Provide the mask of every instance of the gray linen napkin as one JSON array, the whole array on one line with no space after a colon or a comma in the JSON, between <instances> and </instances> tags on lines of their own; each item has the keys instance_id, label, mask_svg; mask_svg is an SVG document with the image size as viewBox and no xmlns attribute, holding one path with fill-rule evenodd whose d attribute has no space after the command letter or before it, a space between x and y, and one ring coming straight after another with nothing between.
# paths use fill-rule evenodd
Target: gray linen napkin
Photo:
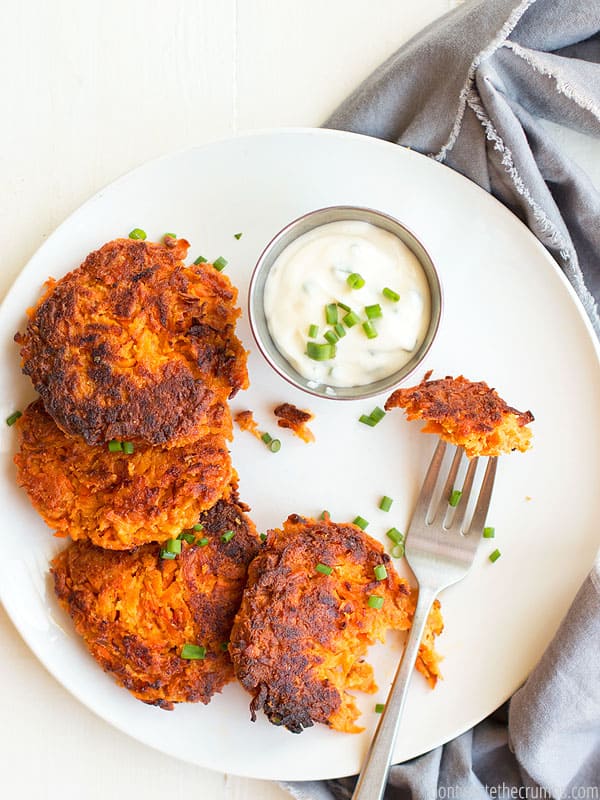
<instances>
[{"instance_id":1,"label":"gray linen napkin","mask_svg":"<svg viewBox=\"0 0 600 800\"><path fill-rule=\"evenodd\" d=\"M588 0L471 0L422 31L373 73L331 116L324 126L368 134L414 148L459 171L496 196L520 217L556 258L582 302L599 336L600 320L596 304L600 294L600 196L584 173L560 153L538 118L544 118L600 137L600 1ZM444 746L392 769L385 800L409 800L562 797L598 798L600 782L600 561L599 557L552 642L528 680L509 703L474 728ZM348 800L356 778L335 781L283 784L297 800Z\"/></svg>"}]
</instances>

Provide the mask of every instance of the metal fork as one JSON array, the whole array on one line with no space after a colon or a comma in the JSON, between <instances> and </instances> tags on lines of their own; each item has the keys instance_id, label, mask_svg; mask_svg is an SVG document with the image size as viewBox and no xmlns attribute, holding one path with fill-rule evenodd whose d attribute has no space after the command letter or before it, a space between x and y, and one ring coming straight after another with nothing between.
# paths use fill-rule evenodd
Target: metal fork
<instances>
[{"instance_id":1,"label":"metal fork","mask_svg":"<svg viewBox=\"0 0 600 800\"><path fill-rule=\"evenodd\" d=\"M435 599L442 590L462 579L470 569L482 534L491 498L497 463L497 457L489 458L472 517L465 529L466 512L477 467L477 457L469 462L458 503L455 508L450 507L448 502L455 485L464 453L462 449L457 448L438 500L436 490L439 486L442 464L447 447L446 443L440 440L435 451L426 475L406 537L404 554L418 582L419 592L411 629L383 712L352 796L352 800L382 800L409 684L430 610ZM445 528L447 511L452 512Z\"/></svg>"}]
</instances>

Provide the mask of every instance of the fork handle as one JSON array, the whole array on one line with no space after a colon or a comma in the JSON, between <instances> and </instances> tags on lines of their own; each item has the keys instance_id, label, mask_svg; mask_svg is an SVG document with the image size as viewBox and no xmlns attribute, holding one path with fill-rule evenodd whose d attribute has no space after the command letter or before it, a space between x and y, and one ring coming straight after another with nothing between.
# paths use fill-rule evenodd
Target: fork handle
<instances>
[{"instance_id":1,"label":"fork handle","mask_svg":"<svg viewBox=\"0 0 600 800\"><path fill-rule=\"evenodd\" d=\"M420 588L411 628L384 710L371 743L351 800L382 800L385 791L391 761L409 685L419 648L430 610L438 592L428 588Z\"/></svg>"}]
</instances>

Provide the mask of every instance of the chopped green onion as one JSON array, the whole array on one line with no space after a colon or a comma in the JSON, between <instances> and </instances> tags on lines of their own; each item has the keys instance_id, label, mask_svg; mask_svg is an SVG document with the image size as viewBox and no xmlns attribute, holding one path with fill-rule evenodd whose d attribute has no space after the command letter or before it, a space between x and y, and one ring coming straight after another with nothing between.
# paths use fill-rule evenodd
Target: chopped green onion
<instances>
[{"instance_id":1,"label":"chopped green onion","mask_svg":"<svg viewBox=\"0 0 600 800\"><path fill-rule=\"evenodd\" d=\"M483 532L483 538L494 538L495 536L495 528L493 527L484 527Z\"/></svg>"},{"instance_id":2,"label":"chopped green onion","mask_svg":"<svg viewBox=\"0 0 600 800\"><path fill-rule=\"evenodd\" d=\"M176 559L176 553L174 553L170 552L163 548L160 551L160 558L164 560L172 560Z\"/></svg>"},{"instance_id":3,"label":"chopped green onion","mask_svg":"<svg viewBox=\"0 0 600 800\"><path fill-rule=\"evenodd\" d=\"M385 417L386 413L384 410L377 406L373 410L370 415L373 420L377 423Z\"/></svg>"},{"instance_id":4,"label":"chopped green onion","mask_svg":"<svg viewBox=\"0 0 600 800\"><path fill-rule=\"evenodd\" d=\"M360 317L354 312L350 311L343 317L343 321L345 325L349 328L353 327L360 321Z\"/></svg>"},{"instance_id":5,"label":"chopped green onion","mask_svg":"<svg viewBox=\"0 0 600 800\"><path fill-rule=\"evenodd\" d=\"M378 507L385 512L389 512L393 503L393 499L387 496L383 496Z\"/></svg>"},{"instance_id":6,"label":"chopped green onion","mask_svg":"<svg viewBox=\"0 0 600 800\"><path fill-rule=\"evenodd\" d=\"M196 543L199 547L203 547L209 544L209 539L205 537L204 538L198 539Z\"/></svg>"},{"instance_id":7,"label":"chopped green onion","mask_svg":"<svg viewBox=\"0 0 600 800\"><path fill-rule=\"evenodd\" d=\"M123 448L123 446L121 442L117 440L111 440L108 444L108 448L109 452L122 452Z\"/></svg>"},{"instance_id":8,"label":"chopped green onion","mask_svg":"<svg viewBox=\"0 0 600 800\"><path fill-rule=\"evenodd\" d=\"M338 323L334 325L334 330L338 337L338 338L342 338L346 335L346 331L342 323Z\"/></svg>"},{"instance_id":9,"label":"chopped green onion","mask_svg":"<svg viewBox=\"0 0 600 800\"><path fill-rule=\"evenodd\" d=\"M279 439L272 439L268 446L270 451L274 453L278 452L281 448L281 443Z\"/></svg>"},{"instance_id":10,"label":"chopped green onion","mask_svg":"<svg viewBox=\"0 0 600 800\"><path fill-rule=\"evenodd\" d=\"M201 523L198 523L194 524L192 529L195 531L201 531L205 528L204 527Z\"/></svg>"},{"instance_id":11,"label":"chopped green onion","mask_svg":"<svg viewBox=\"0 0 600 800\"><path fill-rule=\"evenodd\" d=\"M400 298L400 295L391 289L386 287L382 291L382 295L393 302L398 302Z\"/></svg>"},{"instance_id":12,"label":"chopped green onion","mask_svg":"<svg viewBox=\"0 0 600 800\"><path fill-rule=\"evenodd\" d=\"M330 330L326 332L325 331L324 337L330 344L334 345L339 341L339 337L334 330Z\"/></svg>"},{"instance_id":13,"label":"chopped green onion","mask_svg":"<svg viewBox=\"0 0 600 800\"><path fill-rule=\"evenodd\" d=\"M144 240L148 237L145 231L139 228L134 228L129 234L129 238L135 240Z\"/></svg>"},{"instance_id":14,"label":"chopped green onion","mask_svg":"<svg viewBox=\"0 0 600 800\"><path fill-rule=\"evenodd\" d=\"M458 490L452 490L450 497L448 502L451 507L456 507L458 504L462 495L462 491Z\"/></svg>"},{"instance_id":15,"label":"chopped green onion","mask_svg":"<svg viewBox=\"0 0 600 800\"><path fill-rule=\"evenodd\" d=\"M202 256L198 256L193 263L195 264L193 265L198 265L204 263L208 263L206 258Z\"/></svg>"},{"instance_id":16,"label":"chopped green onion","mask_svg":"<svg viewBox=\"0 0 600 800\"><path fill-rule=\"evenodd\" d=\"M196 537L195 537L193 533L185 532L184 532L180 534L178 538L187 542L188 544L193 545L195 542Z\"/></svg>"},{"instance_id":17,"label":"chopped green onion","mask_svg":"<svg viewBox=\"0 0 600 800\"><path fill-rule=\"evenodd\" d=\"M263 543L267 538L267 534L265 533L260 533L260 538Z\"/></svg>"},{"instance_id":18,"label":"chopped green onion","mask_svg":"<svg viewBox=\"0 0 600 800\"><path fill-rule=\"evenodd\" d=\"M244 233L240 232L233 235L236 240L240 240L243 234Z\"/></svg>"},{"instance_id":19,"label":"chopped green onion","mask_svg":"<svg viewBox=\"0 0 600 800\"><path fill-rule=\"evenodd\" d=\"M122 447L123 452L126 454L130 455L134 453L134 444L130 442L123 442Z\"/></svg>"},{"instance_id":20,"label":"chopped green onion","mask_svg":"<svg viewBox=\"0 0 600 800\"><path fill-rule=\"evenodd\" d=\"M229 542L234 537L235 533L236 532L232 530L228 530L221 536L221 540L225 543Z\"/></svg>"},{"instance_id":21,"label":"chopped green onion","mask_svg":"<svg viewBox=\"0 0 600 800\"><path fill-rule=\"evenodd\" d=\"M384 604L384 597L376 595L370 595L368 599L367 604L370 608L377 609L381 609Z\"/></svg>"},{"instance_id":22,"label":"chopped green onion","mask_svg":"<svg viewBox=\"0 0 600 800\"><path fill-rule=\"evenodd\" d=\"M379 703L375 705L375 713L382 714L385 708L385 704L384 704Z\"/></svg>"},{"instance_id":23,"label":"chopped green onion","mask_svg":"<svg viewBox=\"0 0 600 800\"><path fill-rule=\"evenodd\" d=\"M227 266L228 262L225 258L221 257L218 257L213 263L214 268L219 272L223 271L226 266Z\"/></svg>"},{"instance_id":24,"label":"chopped green onion","mask_svg":"<svg viewBox=\"0 0 600 800\"><path fill-rule=\"evenodd\" d=\"M387 578L387 571L385 565L381 564L374 567L374 573L376 580L381 581Z\"/></svg>"},{"instance_id":25,"label":"chopped green onion","mask_svg":"<svg viewBox=\"0 0 600 800\"><path fill-rule=\"evenodd\" d=\"M18 411L14 411L6 420L6 425L10 426L14 425L18 419L22 416L22 412Z\"/></svg>"},{"instance_id":26,"label":"chopped green onion","mask_svg":"<svg viewBox=\"0 0 600 800\"><path fill-rule=\"evenodd\" d=\"M180 539L175 539L171 538L166 541L165 546L165 550L170 553L179 554L181 553L182 543Z\"/></svg>"},{"instance_id":27,"label":"chopped green onion","mask_svg":"<svg viewBox=\"0 0 600 800\"><path fill-rule=\"evenodd\" d=\"M309 338L316 338L318 334L319 330L319 326L315 324L311 324L308 330L308 334Z\"/></svg>"},{"instance_id":28,"label":"chopped green onion","mask_svg":"<svg viewBox=\"0 0 600 800\"><path fill-rule=\"evenodd\" d=\"M363 329L365 333L369 339L375 339L378 335L377 331L373 323L369 321L365 321L362 325Z\"/></svg>"},{"instance_id":29,"label":"chopped green onion","mask_svg":"<svg viewBox=\"0 0 600 800\"><path fill-rule=\"evenodd\" d=\"M261 436L262 441L267 445L269 445L272 441L273 440L271 436L268 432L264 432Z\"/></svg>"},{"instance_id":30,"label":"chopped green onion","mask_svg":"<svg viewBox=\"0 0 600 800\"><path fill-rule=\"evenodd\" d=\"M399 544L403 542L404 538L403 534L394 527L393 527L386 532L386 536L392 540L395 544Z\"/></svg>"},{"instance_id":31,"label":"chopped green onion","mask_svg":"<svg viewBox=\"0 0 600 800\"><path fill-rule=\"evenodd\" d=\"M164 234L163 239L170 238L176 239L177 237L175 233L168 232Z\"/></svg>"},{"instance_id":32,"label":"chopped green onion","mask_svg":"<svg viewBox=\"0 0 600 800\"><path fill-rule=\"evenodd\" d=\"M338 321L338 309L336 303L332 303L325 306L325 312L326 320L327 324L331 325L335 325Z\"/></svg>"},{"instance_id":33,"label":"chopped green onion","mask_svg":"<svg viewBox=\"0 0 600 800\"><path fill-rule=\"evenodd\" d=\"M337 305L345 311L348 312L352 311L351 310L351 308L347 305L343 303L338 301Z\"/></svg>"},{"instance_id":34,"label":"chopped green onion","mask_svg":"<svg viewBox=\"0 0 600 800\"><path fill-rule=\"evenodd\" d=\"M324 575L329 575L333 572L333 568L324 564L320 563L318 563L315 568L316 571Z\"/></svg>"},{"instance_id":35,"label":"chopped green onion","mask_svg":"<svg viewBox=\"0 0 600 800\"><path fill-rule=\"evenodd\" d=\"M365 307L365 312L368 319L373 319L377 318L382 317L382 310L380 304L370 305Z\"/></svg>"},{"instance_id":36,"label":"chopped green onion","mask_svg":"<svg viewBox=\"0 0 600 800\"><path fill-rule=\"evenodd\" d=\"M367 520L360 516L358 516L353 520L353 524L364 530L368 527L369 523Z\"/></svg>"},{"instance_id":37,"label":"chopped green onion","mask_svg":"<svg viewBox=\"0 0 600 800\"><path fill-rule=\"evenodd\" d=\"M361 415L359 418L359 422L360 422L371 427L373 427L377 424L370 415Z\"/></svg>"},{"instance_id":38,"label":"chopped green onion","mask_svg":"<svg viewBox=\"0 0 600 800\"><path fill-rule=\"evenodd\" d=\"M227 652L229 646L229 642L223 642L220 644L220 648L222 652Z\"/></svg>"},{"instance_id":39,"label":"chopped green onion","mask_svg":"<svg viewBox=\"0 0 600 800\"><path fill-rule=\"evenodd\" d=\"M330 518L330 514L329 511L325 510L323 510L320 516L320 519L325 521L329 519Z\"/></svg>"},{"instance_id":40,"label":"chopped green onion","mask_svg":"<svg viewBox=\"0 0 600 800\"><path fill-rule=\"evenodd\" d=\"M404 544L400 543L392 547L391 553L394 558L401 558L404 556L405 552Z\"/></svg>"},{"instance_id":41,"label":"chopped green onion","mask_svg":"<svg viewBox=\"0 0 600 800\"><path fill-rule=\"evenodd\" d=\"M495 549L491 554L490 553L489 560L493 563L499 559L501 555L501 553L499 549Z\"/></svg>"},{"instance_id":42,"label":"chopped green onion","mask_svg":"<svg viewBox=\"0 0 600 800\"><path fill-rule=\"evenodd\" d=\"M347 278L346 282L350 288L354 290L362 288L365 284L364 278L358 273L351 273Z\"/></svg>"},{"instance_id":43,"label":"chopped green onion","mask_svg":"<svg viewBox=\"0 0 600 800\"><path fill-rule=\"evenodd\" d=\"M320 344L313 342L307 342L307 355L312 359L318 361L323 361L331 359L335 357L336 353L335 345L330 343Z\"/></svg>"},{"instance_id":44,"label":"chopped green onion","mask_svg":"<svg viewBox=\"0 0 600 800\"><path fill-rule=\"evenodd\" d=\"M206 655L206 649L205 647L193 644L186 644L182 647L181 654L181 659L192 660L197 660L204 659Z\"/></svg>"}]
</instances>

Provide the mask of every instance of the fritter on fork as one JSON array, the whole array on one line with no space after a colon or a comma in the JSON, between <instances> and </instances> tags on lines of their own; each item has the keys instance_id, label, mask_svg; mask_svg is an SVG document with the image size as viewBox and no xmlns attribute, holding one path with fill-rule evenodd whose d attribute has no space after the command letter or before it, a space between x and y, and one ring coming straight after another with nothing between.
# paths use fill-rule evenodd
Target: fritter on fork
<instances>
[{"instance_id":1,"label":"fritter on fork","mask_svg":"<svg viewBox=\"0 0 600 800\"><path fill-rule=\"evenodd\" d=\"M240 311L236 306L237 292L228 279L209 264L183 265L189 242L167 237L164 244L120 238L89 254L83 264L58 281L48 281L46 292L30 313L26 331L14 337L21 347L23 373L29 375L47 411L65 433L82 436L90 446L115 439L140 441L152 445L183 445L211 432L231 436L231 419L225 401L247 385L246 354L234 331Z\"/></svg>"},{"instance_id":2,"label":"fritter on fork","mask_svg":"<svg viewBox=\"0 0 600 800\"><path fill-rule=\"evenodd\" d=\"M408 420L420 419L426 422L423 432L436 434L449 443L462 447L470 458L480 456L496 456L516 449L523 452L530 448L532 432L527 425L535 419L531 411L521 412L511 407L491 388L484 382L473 382L461 376L454 378L449 376L438 380L428 380L431 373L427 373L421 383L414 387L396 390L385 403L386 410L398 407L404 408Z\"/></svg>"},{"instance_id":3,"label":"fritter on fork","mask_svg":"<svg viewBox=\"0 0 600 800\"><path fill-rule=\"evenodd\" d=\"M291 515L280 529L269 531L265 545L249 567L247 588L231 634L230 650L237 678L253 698L250 705L252 720L261 708L271 722L298 733L315 722L321 722L339 731L356 732L362 730L355 723L359 713L350 690L376 691L372 668L364 660L368 646L384 638L387 629L408 630L415 607L415 596L406 582L399 578L381 544L352 524L335 524L328 519L321 521ZM439 674L438 657L434 650L434 638L443 628L439 606L436 601L418 657L417 666L433 687Z\"/></svg>"},{"instance_id":4,"label":"fritter on fork","mask_svg":"<svg viewBox=\"0 0 600 800\"><path fill-rule=\"evenodd\" d=\"M153 541L164 541L196 523L201 512L215 504L229 489L233 471L225 438L218 435L208 435L186 446L168 448L135 445L133 453L110 452L106 444L88 446L82 438L63 433L46 412L40 399L28 407L17 423L20 448L14 459L17 466L17 479L44 520L60 536L70 535L73 540L88 539L103 548L125 550Z\"/></svg>"},{"instance_id":5,"label":"fritter on fork","mask_svg":"<svg viewBox=\"0 0 600 800\"><path fill-rule=\"evenodd\" d=\"M76 629L92 655L105 671L142 701L169 710L178 702L209 702L212 695L233 679L233 669L227 649L232 623L242 597L248 564L257 552L260 542L253 524L244 512L245 508L234 499L220 502L199 517L204 530L188 535L197 537L195 545L181 539L181 553L170 560L160 559L160 545L149 544L129 552L103 550L88 542L76 542L60 553L51 564L58 601L72 617ZM181 658L191 652L194 658Z\"/></svg>"}]
</instances>

